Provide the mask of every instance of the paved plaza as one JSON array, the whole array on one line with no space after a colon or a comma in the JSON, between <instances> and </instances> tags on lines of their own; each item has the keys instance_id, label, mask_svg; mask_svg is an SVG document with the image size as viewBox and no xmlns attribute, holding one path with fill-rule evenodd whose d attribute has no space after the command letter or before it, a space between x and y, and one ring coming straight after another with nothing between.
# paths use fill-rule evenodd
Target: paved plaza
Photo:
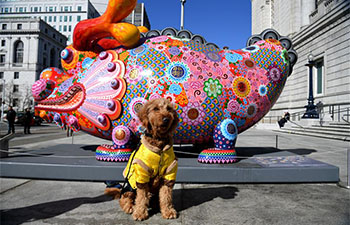
<instances>
[{"instance_id":1,"label":"paved plaza","mask_svg":"<svg viewBox=\"0 0 350 225\"><path fill-rule=\"evenodd\" d=\"M142 222L134 222L131 216L122 212L117 201L108 196L102 195L105 185L100 182L85 182L51 181L0 178L1 193L0 198L1 224L124 224L189 224L193 225L202 224L284 224L327 224L344 225L349 224L350 192L334 183L278 184L176 184L174 192L174 204L179 214L178 218L174 220L164 220L158 211L150 211L150 218ZM253 128L238 136L237 147L245 147L249 152L249 147L276 147L276 139L278 149L288 151L302 155L334 165L340 168L340 180L345 182L347 178L346 163L346 153L349 146L349 142L277 133L267 130L262 130ZM19 136L14 139L10 151L24 151L28 149L38 149L59 144L95 144L108 143L110 142L84 134L75 135L74 139L65 137L55 138L54 134L49 140L38 139L43 135L40 129L34 129L31 138L38 141L29 144L28 136Z\"/></svg>"}]
</instances>

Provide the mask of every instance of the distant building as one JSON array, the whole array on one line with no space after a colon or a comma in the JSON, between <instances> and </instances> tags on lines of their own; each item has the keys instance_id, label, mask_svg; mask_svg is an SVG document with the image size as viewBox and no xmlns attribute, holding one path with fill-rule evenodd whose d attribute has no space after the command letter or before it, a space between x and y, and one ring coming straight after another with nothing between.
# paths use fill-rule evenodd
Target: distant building
<instances>
[{"instance_id":1,"label":"distant building","mask_svg":"<svg viewBox=\"0 0 350 225\"><path fill-rule=\"evenodd\" d=\"M12 105L18 110L23 110L24 108L33 106L33 99L31 93L31 86L39 77L42 70L50 66L60 67L60 51L66 47L67 38L45 22L37 18L9 18L0 20L0 102L5 101L6 105ZM2 99L2 91L5 90L5 99ZM2 86L5 79L5 87Z\"/></svg>"},{"instance_id":2,"label":"distant building","mask_svg":"<svg viewBox=\"0 0 350 225\"><path fill-rule=\"evenodd\" d=\"M331 113L331 111L340 111L343 115L350 106L350 14L350 0L302 0L298 1L282 0L251 0L252 6L252 33L255 34L261 33L265 28L273 28L279 32L282 36L288 36L292 39L294 47L298 54L298 60L291 75L288 79L285 87L280 97L268 115L273 117L282 115L284 110L295 114L294 119L298 119L300 114L305 110L304 106L307 105L307 100L309 92L309 76L308 69L305 65L307 62L307 57L311 52L315 58L315 64L313 72L313 87L315 103L322 102L326 113ZM339 113L337 120L341 115ZM296 112L300 112L299 116ZM332 118L324 118L329 120Z\"/></svg>"},{"instance_id":3,"label":"distant building","mask_svg":"<svg viewBox=\"0 0 350 225\"><path fill-rule=\"evenodd\" d=\"M137 26L144 26L148 28L150 31L151 27L147 13L145 8L145 4L143 3L137 3L137 4L134 10L133 11L124 21L125 22L131 23ZM91 2L100 14L102 15L105 11L107 7L108 3L109 0L90 0Z\"/></svg>"},{"instance_id":4,"label":"distant building","mask_svg":"<svg viewBox=\"0 0 350 225\"><path fill-rule=\"evenodd\" d=\"M36 18L40 18L57 30L63 34L68 38L68 44L72 44L72 36L75 26L79 21L90 18L94 18L100 16L100 15L95 8L90 2L89 0L49 0L51 1L43 0L0 0L0 21L2 18L15 17L23 17L23 16Z\"/></svg>"}]
</instances>

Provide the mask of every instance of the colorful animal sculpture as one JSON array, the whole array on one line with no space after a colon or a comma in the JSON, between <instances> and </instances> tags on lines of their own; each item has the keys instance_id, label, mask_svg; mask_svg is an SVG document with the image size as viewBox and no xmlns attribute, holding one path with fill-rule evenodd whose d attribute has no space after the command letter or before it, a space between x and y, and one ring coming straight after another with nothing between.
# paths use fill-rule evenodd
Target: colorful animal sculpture
<instances>
[{"instance_id":1,"label":"colorful animal sculpture","mask_svg":"<svg viewBox=\"0 0 350 225\"><path fill-rule=\"evenodd\" d=\"M235 161L236 155L234 147L237 135L257 123L275 103L281 92L297 58L296 54L289 39L281 36L273 30L266 30L260 35L254 35L248 40L247 47L237 50L225 50L202 44L194 40L172 36L160 36L141 39L137 28L132 25L121 26L117 23L129 13L121 13L117 20L109 19L119 12L112 12L113 8L122 9L121 5L128 3L129 12L133 1L110 0L107 14L89 24L89 20L80 22L74 32L74 44L61 52L63 72L57 68L48 68L41 73L40 78L32 87L33 95L37 103L36 112L44 119L55 122L60 126L66 125L75 131L81 130L90 134L113 141L113 145L100 145L96 151L96 159L108 161L127 161L142 131L137 115L138 111L147 100L158 98L165 98L174 103L180 119L179 125L175 134L175 143L201 143L214 141L214 148L206 149L200 153L198 160L205 163L230 163ZM118 33L118 29L111 30L109 26L102 27L106 22L114 23L113 27L123 27L122 32ZM98 23L97 32L92 32L94 23ZM114 36L118 40L102 39L108 36ZM123 28L128 26L133 27L130 31ZM89 35L80 36L89 31Z\"/></svg>"}]
</instances>

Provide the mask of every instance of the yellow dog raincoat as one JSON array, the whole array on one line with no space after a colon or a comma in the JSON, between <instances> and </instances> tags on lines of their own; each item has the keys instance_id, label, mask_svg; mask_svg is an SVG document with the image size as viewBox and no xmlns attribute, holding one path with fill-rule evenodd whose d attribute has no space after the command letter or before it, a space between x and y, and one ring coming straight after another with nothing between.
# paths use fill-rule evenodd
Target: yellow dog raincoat
<instances>
[{"instance_id":1,"label":"yellow dog raincoat","mask_svg":"<svg viewBox=\"0 0 350 225\"><path fill-rule=\"evenodd\" d=\"M130 185L133 189L136 189L136 183L142 183L140 184L149 183L150 179L159 176L169 181L175 181L178 167L177 163L177 159L174 154L173 147L169 145L165 146L163 150L159 151L160 153L159 155L150 149L151 147L144 143L142 139L142 143L138 151L134 152L130 157L128 164L123 173L124 177L128 176L127 178Z\"/></svg>"}]
</instances>

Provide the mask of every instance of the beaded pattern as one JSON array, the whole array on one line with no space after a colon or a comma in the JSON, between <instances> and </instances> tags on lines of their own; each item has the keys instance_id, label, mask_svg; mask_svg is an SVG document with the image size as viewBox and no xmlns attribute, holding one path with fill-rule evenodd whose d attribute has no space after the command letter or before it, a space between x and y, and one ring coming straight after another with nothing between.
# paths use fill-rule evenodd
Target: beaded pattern
<instances>
[{"instance_id":1,"label":"beaded pattern","mask_svg":"<svg viewBox=\"0 0 350 225\"><path fill-rule=\"evenodd\" d=\"M169 36L161 36L146 39L138 48L109 50L98 55L88 51L81 52L76 50L71 46L67 47L70 61L62 63L64 71L54 68L44 70L40 78L55 83L55 87L50 95L43 100L39 101L36 110L45 115L46 119L52 120L56 113L60 118L59 125L70 125L68 119L71 114L78 120L80 130L107 139L113 139L113 146L99 148L95 157L100 160L123 161L128 155L121 150L130 148L129 143L131 139L126 143L115 140L113 130L120 125L130 130L130 134L139 137L140 123L136 114L145 101L156 98L166 98L173 102L180 119L179 125L174 135L175 143L200 143L209 141L213 138L215 142L215 149L203 152L199 158L199 162L232 162L235 156L234 147L236 136L256 123L268 112L275 102L280 94L288 76L289 63L282 45L277 41L262 40L253 45L240 50L222 50L206 46L191 40L174 38ZM224 152L213 152L224 148Z\"/></svg>"}]
</instances>

